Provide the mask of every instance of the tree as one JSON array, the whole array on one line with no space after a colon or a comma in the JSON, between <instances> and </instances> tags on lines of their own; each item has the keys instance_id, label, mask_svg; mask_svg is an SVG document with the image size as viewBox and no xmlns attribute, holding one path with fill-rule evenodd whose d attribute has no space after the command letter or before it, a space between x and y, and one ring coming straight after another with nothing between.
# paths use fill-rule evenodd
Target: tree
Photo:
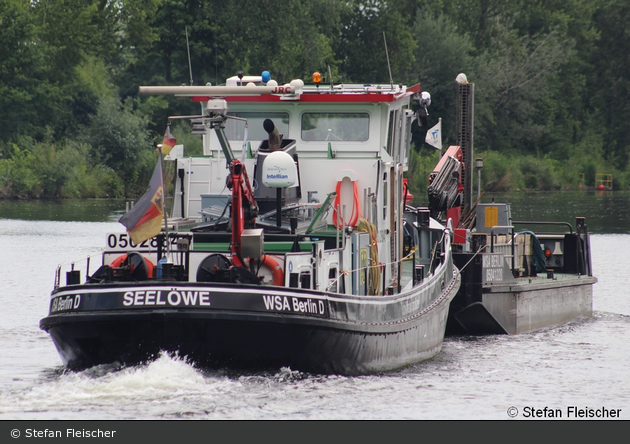
<instances>
[{"instance_id":1,"label":"tree","mask_svg":"<svg viewBox=\"0 0 630 444\"><path fill-rule=\"evenodd\" d=\"M336 56L342 60L340 69L346 82L363 82L386 83L392 81L396 83L406 83L413 77L412 70L416 42L406 21L402 14L386 0L367 0L352 3L352 14L342 28L339 44L335 49ZM387 45L387 52L385 48L385 41Z\"/></svg>"},{"instance_id":2,"label":"tree","mask_svg":"<svg viewBox=\"0 0 630 444\"><path fill-rule=\"evenodd\" d=\"M190 63L194 84L221 84L241 70L247 75L258 75L266 70L281 84L296 78L308 78L313 71L325 69L330 64L334 72L338 63L333 57L332 45L338 37L340 11L346 9L345 2L322 0L307 2L292 0L282 2L237 0L230 2L211 0L166 0L159 7L154 17L156 39L137 48L136 56L118 79L122 96L136 96L138 85L190 84L190 75L186 36L187 32L190 51ZM194 114L199 112L198 105L189 101L171 97L151 98L142 97L139 107L152 109L152 128L163 132L168 113Z\"/></svg>"},{"instance_id":3,"label":"tree","mask_svg":"<svg viewBox=\"0 0 630 444\"><path fill-rule=\"evenodd\" d=\"M3 49L0 53L0 119L3 123L0 127L0 140L7 143L21 133L43 136L45 125L54 125L56 118L56 112L60 110L56 102L62 94L58 87L50 82L46 68L47 50L46 45L42 45L38 38L38 31L31 8L18 0L0 1L0 43Z\"/></svg>"},{"instance_id":4,"label":"tree","mask_svg":"<svg viewBox=\"0 0 630 444\"><path fill-rule=\"evenodd\" d=\"M549 148L545 141L554 128L550 121L554 114L553 109L557 100L561 100L558 94L560 68L572 54L572 42L561 35L554 32L544 35L519 37L506 29L504 35L496 41L495 50L486 52L483 56L477 58L477 67L469 81L476 83L476 97L481 112L475 114L478 119L476 138L481 139L483 145L492 149L500 149L511 148L539 154L546 152Z\"/></svg>"},{"instance_id":5,"label":"tree","mask_svg":"<svg viewBox=\"0 0 630 444\"><path fill-rule=\"evenodd\" d=\"M626 168L630 159L630 135L627 130L627 125L630 118L630 80L627 73L630 68L630 57L628 51L630 44L630 5L622 0L612 0L598 9L594 16L594 21L600 36L590 56L590 60L594 68L590 74L588 80L589 101L590 109L600 113L599 123L606 148L605 155L608 160L613 162L617 167Z\"/></svg>"},{"instance_id":6,"label":"tree","mask_svg":"<svg viewBox=\"0 0 630 444\"><path fill-rule=\"evenodd\" d=\"M83 135L84 140L92 147L92 155L95 160L117 172L124 183L126 194L133 190L142 173L152 169L149 153L153 151L153 144L146 126L148 120L138 113L133 111L129 103L122 106L116 97L103 97L97 107L97 114L93 116Z\"/></svg>"},{"instance_id":7,"label":"tree","mask_svg":"<svg viewBox=\"0 0 630 444\"><path fill-rule=\"evenodd\" d=\"M474 48L469 37L461 33L459 27L443 14L436 14L426 7L418 9L413 27L413 34L417 40L417 47L414 65L415 80L421 82L422 90L429 92L432 97L432 103L429 109L429 128L436 124L442 117L443 144L456 143L455 122L456 96L455 79L459 73L472 74L473 60L471 54ZM416 143L416 148L423 150L426 154L431 153L436 149L424 143L427 128L419 128L414 126L414 139Z\"/></svg>"}]
</instances>

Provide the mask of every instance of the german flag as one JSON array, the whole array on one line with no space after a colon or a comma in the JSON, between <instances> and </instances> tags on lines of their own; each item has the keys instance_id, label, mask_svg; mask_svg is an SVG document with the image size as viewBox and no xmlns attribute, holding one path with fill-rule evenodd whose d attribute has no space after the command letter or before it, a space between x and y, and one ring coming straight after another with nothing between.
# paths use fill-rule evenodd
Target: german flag
<instances>
[{"instance_id":1,"label":"german flag","mask_svg":"<svg viewBox=\"0 0 630 444\"><path fill-rule=\"evenodd\" d=\"M134 243L138 244L159 234L162 226L163 210L163 188L162 159L160 154L159 158L150 182L148 190L138 201L131 210L122 216L118 221L126 227L131 239Z\"/></svg>"},{"instance_id":2,"label":"german flag","mask_svg":"<svg viewBox=\"0 0 630 444\"><path fill-rule=\"evenodd\" d=\"M161 150L163 155L165 156L169 154L172 149L176 144L176 140L174 136L171 134L170 129L170 124L167 126L162 145Z\"/></svg>"}]
</instances>

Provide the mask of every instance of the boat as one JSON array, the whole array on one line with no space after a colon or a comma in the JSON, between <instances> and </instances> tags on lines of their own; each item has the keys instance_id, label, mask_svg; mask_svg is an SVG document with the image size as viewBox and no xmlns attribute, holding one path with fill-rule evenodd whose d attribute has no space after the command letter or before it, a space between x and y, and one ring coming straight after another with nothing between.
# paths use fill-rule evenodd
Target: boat
<instances>
[{"instance_id":1,"label":"boat","mask_svg":"<svg viewBox=\"0 0 630 444\"><path fill-rule=\"evenodd\" d=\"M592 272L589 235L584 216L575 218L575 229L570 222L519 221L511 219L511 209L509 203L488 203L476 205L477 230L470 240L470 248L454 252L454 261L462 270L462 284L458 293L451 303L447 333L456 335L513 334L529 333L592 317L593 286L597 281ZM498 213L501 217L499 224L493 219ZM464 239L457 247L465 247ZM549 227L565 229L560 231Z\"/></svg>"},{"instance_id":2,"label":"boat","mask_svg":"<svg viewBox=\"0 0 630 444\"><path fill-rule=\"evenodd\" d=\"M40 328L48 332L66 368L82 369L101 364L137 365L154 359L164 352L184 358L202 368L262 371L284 368L318 374L362 375L391 371L434 357L442 348L450 302L460 286L460 276L452 254L453 224L432 219L428 208L416 208L405 204L408 193L403 177L408 168L412 124L426 117L427 94L418 85L374 84L322 84L319 72L308 86L299 78L281 86L264 71L260 76L235 75L219 86L140 86L139 94L163 94L186 97L200 104L201 114L192 116L171 116L169 120L190 119L193 133L203 137L204 155L195 157L169 154L175 167L172 210L155 236L135 243L130 231L108 234L100 266L93 272L88 259L83 270L57 268L48 316L40 320Z\"/></svg>"},{"instance_id":3,"label":"boat","mask_svg":"<svg viewBox=\"0 0 630 444\"><path fill-rule=\"evenodd\" d=\"M593 285L598 281L593 275L589 234L585 218L575 214L575 226L568 221L525 221L512 219L510 203L481 202L482 193L478 185L477 200L473 202L473 158L477 172L479 185L483 159L473 157L474 85L463 76L463 81L457 84L457 144L449 146L431 175L428 189L430 214L438 220L448 217L454 224L454 240L452 245L454 261L461 273L461 286L451 303L447 325L447 335L523 334L555 327L592 316Z\"/></svg>"}]
</instances>

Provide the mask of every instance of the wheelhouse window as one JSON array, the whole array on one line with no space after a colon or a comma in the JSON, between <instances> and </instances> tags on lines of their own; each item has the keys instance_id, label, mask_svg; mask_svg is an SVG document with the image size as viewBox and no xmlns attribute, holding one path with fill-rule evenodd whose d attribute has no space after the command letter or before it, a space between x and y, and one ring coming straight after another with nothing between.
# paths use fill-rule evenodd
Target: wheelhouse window
<instances>
[{"instance_id":1,"label":"wheelhouse window","mask_svg":"<svg viewBox=\"0 0 630 444\"><path fill-rule=\"evenodd\" d=\"M289 138L289 114L281 112L229 112L227 115L247 119L248 135L248 140L265 140L269 137L267 133L262 126L265 119L271 119L274 123L280 134L284 134L284 138ZM245 122L240 120L228 119L226 122L225 134L229 140L244 140Z\"/></svg>"},{"instance_id":2,"label":"wheelhouse window","mask_svg":"<svg viewBox=\"0 0 630 444\"><path fill-rule=\"evenodd\" d=\"M301 128L301 138L305 141L364 141L368 140L369 134L369 125L370 121L368 113L305 113L302 115Z\"/></svg>"}]
</instances>

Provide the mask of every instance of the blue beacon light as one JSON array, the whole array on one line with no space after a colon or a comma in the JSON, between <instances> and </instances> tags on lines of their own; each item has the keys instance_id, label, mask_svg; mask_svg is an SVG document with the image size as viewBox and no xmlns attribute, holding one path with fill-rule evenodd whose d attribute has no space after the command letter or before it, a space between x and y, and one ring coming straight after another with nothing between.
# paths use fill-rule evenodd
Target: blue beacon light
<instances>
[{"instance_id":1,"label":"blue beacon light","mask_svg":"<svg viewBox=\"0 0 630 444\"><path fill-rule=\"evenodd\" d=\"M271 78L269 71L263 71L262 74L262 82L265 83L269 82L269 81Z\"/></svg>"}]
</instances>

